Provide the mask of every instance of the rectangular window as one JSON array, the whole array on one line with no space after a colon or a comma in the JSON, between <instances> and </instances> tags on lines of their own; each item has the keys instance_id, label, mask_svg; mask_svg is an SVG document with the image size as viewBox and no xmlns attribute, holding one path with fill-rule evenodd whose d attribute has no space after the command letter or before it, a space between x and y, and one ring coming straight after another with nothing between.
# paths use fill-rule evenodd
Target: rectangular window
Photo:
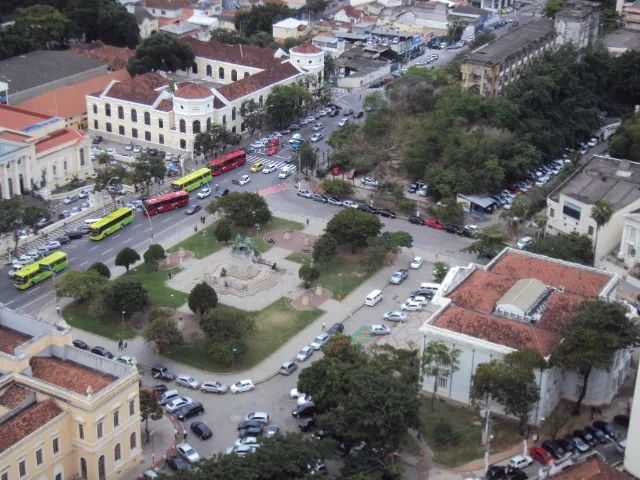
<instances>
[{"instance_id":1,"label":"rectangular window","mask_svg":"<svg viewBox=\"0 0 640 480\"><path fill-rule=\"evenodd\" d=\"M84 149L80 149L80 166L84 166L85 164L85 151Z\"/></svg>"},{"instance_id":2,"label":"rectangular window","mask_svg":"<svg viewBox=\"0 0 640 480\"><path fill-rule=\"evenodd\" d=\"M446 377L439 377L438 380L438 388L441 389L446 389L448 384L448 378Z\"/></svg>"},{"instance_id":3,"label":"rectangular window","mask_svg":"<svg viewBox=\"0 0 640 480\"><path fill-rule=\"evenodd\" d=\"M97 423L97 438L99 439L103 437L103 425L102 421L101 421Z\"/></svg>"},{"instance_id":4,"label":"rectangular window","mask_svg":"<svg viewBox=\"0 0 640 480\"><path fill-rule=\"evenodd\" d=\"M119 426L119 410L115 410L113 413L113 422L114 428Z\"/></svg>"},{"instance_id":5,"label":"rectangular window","mask_svg":"<svg viewBox=\"0 0 640 480\"><path fill-rule=\"evenodd\" d=\"M53 451L54 455L57 455L59 452L59 438L54 438L52 442Z\"/></svg>"},{"instance_id":6,"label":"rectangular window","mask_svg":"<svg viewBox=\"0 0 640 480\"><path fill-rule=\"evenodd\" d=\"M132 130L132 137L134 138L138 138L138 130L134 128Z\"/></svg>"},{"instance_id":7,"label":"rectangular window","mask_svg":"<svg viewBox=\"0 0 640 480\"><path fill-rule=\"evenodd\" d=\"M577 220L580 220L581 212L581 208L569 202L565 202L563 208L563 214L568 216Z\"/></svg>"},{"instance_id":8,"label":"rectangular window","mask_svg":"<svg viewBox=\"0 0 640 480\"><path fill-rule=\"evenodd\" d=\"M36 462L37 466L41 466L43 462L43 454L42 449L38 449L37 451L36 449Z\"/></svg>"},{"instance_id":9,"label":"rectangular window","mask_svg":"<svg viewBox=\"0 0 640 480\"><path fill-rule=\"evenodd\" d=\"M145 140L147 141L151 141L151 133L149 131L145 131Z\"/></svg>"},{"instance_id":10,"label":"rectangular window","mask_svg":"<svg viewBox=\"0 0 640 480\"><path fill-rule=\"evenodd\" d=\"M62 480L62 473L57 473L55 477L55 480Z\"/></svg>"},{"instance_id":11,"label":"rectangular window","mask_svg":"<svg viewBox=\"0 0 640 480\"><path fill-rule=\"evenodd\" d=\"M593 226L589 226L588 229L588 235L591 236L594 234L594 228Z\"/></svg>"},{"instance_id":12,"label":"rectangular window","mask_svg":"<svg viewBox=\"0 0 640 480\"><path fill-rule=\"evenodd\" d=\"M106 131L110 133L112 132L112 127L111 123L106 123Z\"/></svg>"},{"instance_id":13,"label":"rectangular window","mask_svg":"<svg viewBox=\"0 0 640 480\"><path fill-rule=\"evenodd\" d=\"M64 160L63 163L63 168L66 172L68 169L68 165L66 160Z\"/></svg>"},{"instance_id":14,"label":"rectangular window","mask_svg":"<svg viewBox=\"0 0 640 480\"><path fill-rule=\"evenodd\" d=\"M162 129L163 127L163 121L162 119L158 119L158 127Z\"/></svg>"},{"instance_id":15,"label":"rectangular window","mask_svg":"<svg viewBox=\"0 0 640 480\"><path fill-rule=\"evenodd\" d=\"M98 113L98 108L96 104L93 104L93 113L96 114Z\"/></svg>"},{"instance_id":16,"label":"rectangular window","mask_svg":"<svg viewBox=\"0 0 640 480\"><path fill-rule=\"evenodd\" d=\"M78 424L78 435L79 439L83 440L84 438L84 425L82 424Z\"/></svg>"},{"instance_id":17,"label":"rectangular window","mask_svg":"<svg viewBox=\"0 0 640 480\"><path fill-rule=\"evenodd\" d=\"M8 472L3 472L1 476L0 475L0 480L9 480L9 476Z\"/></svg>"},{"instance_id":18,"label":"rectangular window","mask_svg":"<svg viewBox=\"0 0 640 480\"><path fill-rule=\"evenodd\" d=\"M129 415L132 416L135 414L135 399L131 399L129 402Z\"/></svg>"},{"instance_id":19,"label":"rectangular window","mask_svg":"<svg viewBox=\"0 0 640 480\"><path fill-rule=\"evenodd\" d=\"M555 210L554 208L550 208L549 213L550 218L553 218L555 215Z\"/></svg>"},{"instance_id":20,"label":"rectangular window","mask_svg":"<svg viewBox=\"0 0 640 480\"><path fill-rule=\"evenodd\" d=\"M161 133L159 136L159 140L158 140L160 144L164 144L164 137Z\"/></svg>"},{"instance_id":21,"label":"rectangular window","mask_svg":"<svg viewBox=\"0 0 640 480\"><path fill-rule=\"evenodd\" d=\"M124 126L120 125L118 128L119 130L119 134L124 136L125 134L125 130Z\"/></svg>"},{"instance_id":22,"label":"rectangular window","mask_svg":"<svg viewBox=\"0 0 640 480\"><path fill-rule=\"evenodd\" d=\"M57 166L55 165L53 165L52 168L53 175L56 176L57 174Z\"/></svg>"},{"instance_id":23,"label":"rectangular window","mask_svg":"<svg viewBox=\"0 0 640 480\"><path fill-rule=\"evenodd\" d=\"M93 124L94 129L98 130L99 128L99 124L97 120L95 120L94 119Z\"/></svg>"},{"instance_id":24,"label":"rectangular window","mask_svg":"<svg viewBox=\"0 0 640 480\"><path fill-rule=\"evenodd\" d=\"M25 477L27 473L26 468L26 461L24 460L20 460L19 463L19 474L20 478Z\"/></svg>"}]
</instances>

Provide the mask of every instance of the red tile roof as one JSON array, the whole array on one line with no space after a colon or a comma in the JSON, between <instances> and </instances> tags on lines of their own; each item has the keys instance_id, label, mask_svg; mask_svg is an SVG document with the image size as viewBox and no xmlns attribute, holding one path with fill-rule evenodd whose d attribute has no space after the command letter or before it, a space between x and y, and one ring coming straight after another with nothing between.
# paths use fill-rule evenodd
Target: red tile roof
<instances>
[{"instance_id":1,"label":"red tile roof","mask_svg":"<svg viewBox=\"0 0 640 480\"><path fill-rule=\"evenodd\" d=\"M170 100L165 99L161 100L156 108L158 110L165 111L167 112L172 111L173 107L173 102Z\"/></svg>"},{"instance_id":2,"label":"red tile roof","mask_svg":"<svg viewBox=\"0 0 640 480\"><path fill-rule=\"evenodd\" d=\"M95 41L93 42L73 47L71 50L86 57L102 61L107 64L113 70L120 70L125 68L130 58L134 56L135 52L136 51L126 48L107 45L100 41Z\"/></svg>"},{"instance_id":3,"label":"red tile roof","mask_svg":"<svg viewBox=\"0 0 640 480\"><path fill-rule=\"evenodd\" d=\"M554 291L550 296L547 302L545 310L541 318L537 324L538 328L542 328L559 334L565 324L573 315L579 305L584 299L583 297L565 292Z\"/></svg>"},{"instance_id":4,"label":"red tile roof","mask_svg":"<svg viewBox=\"0 0 640 480\"><path fill-rule=\"evenodd\" d=\"M172 10L189 7L193 6L193 2L186 0L144 0L145 6L152 8L157 8L169 10Z\"/></svg>"},{"instance_id":5,"label":"red tile roof","mask_svg":"<svg viewBox=\"0 0 640 480\"><path fill-rule=\"evenodd\" d=\"M34 357L30 360L33 376L47 382L83 395L87 394L88 387L91 387L92 392L95 394L108 386L116 380L116 377L101 372L71 361L50 357Z\"/></svg>"},{"instance_id":6,"label":"red tile roof","mask_svg":"<svg viewBox=\"0 0 640 480\"><path fill-rule=\"evenodd\" d=\"M49 120L54 117L29 110L8 105L0 104L0 127L19 131L39 123Z\"/></svg>"},{"instance_id":7,"label":"red tile roof","mask_svg":"<svg viewBox=\"0 0 640 480\"><path fill-rule=\"evenodd\" d=\"M319 48L311 44L303 44L298 46L291 49L294 52L300 54L316 54L321 52L323 51Z\"/></svg>"},{"instance_id":8,"label":"red tile roof","mask_svg":"<svg viewBox=\"0 0 640 480\"><path fill-rule=\"evenodd\" d=\"M456 288L449 295L454 304L465 308L477 310L486 313L491 313L495 309L496 303L515 283L515 279L500 276L478 268Z\"/></svg>"},{"instance_id":9,"label":"red tile roof","mask_svg":"<svg viewBox=\"0 0 640 480\"><path fill-rule=\"evenodd\" d=\"M200 84L193 82L183 82L178 84L176 89L174 93L174 96L187 99L201 99L211 97L213 94L211 90Z\"/></svg>"},{"instance_id":10,"label":"red tile roof","mask_svg":"<svg viewBox=\"0 0 640 480\"><path fill-rule=\"evenodd\" d=\"M277 82L281 81L299 74L299 70L290 62L278 63L273 67L230 84L223 85L216 90L228 100L235 100Z\"/></svg>"},{"instance_id":11,"label":"red tile roof","mask_svg":"<svg viewBox=\"0 0 640 480\"><path fill-rule=\"evenodd\" d=\"M17 407L25 400L31 395L32 391L29 389L21 386L17 384L12 384L5 390L0 395L0 406L4 407L11 410Z\"/></svg>"},{"instance_id":12,"label":"red tile roof","mask_svg":"<svg viewBox=\"0 0 640 480\"><path fill-rule=\"evenodd\" d=\"M36 403L21 412L0 425L0 453L10 448L21 440L28 436L59 416L63 411L55 402L52 398L45 401Z\"/></svg>"},{"instance_id":13,"label":"red tile roof","mask_svg":"<svg viewBox=\"0 0 640 480\"><path fill-rule=\"evenodd\" d=\"M6 130L1 132L0 133L0 138L11 141L20 142L26 142L28 141L30 137L29 136L24 134L20 134Z\"/></svg>"},{"instance_id":14,"label":"red tile roof","mask_svg":"<svg viewBox=\"0 0 640 480\"><path fill-rule=\"evenodd\" d=\"M146 74L137 75L132 79L116 83L106 92L106 96L136 103L140 103L148 105L152 105L157 99L160 94L159 88L168 84L169 82L167 79L156 73L144 73Z\"/></svg>"},{"instance_id":15,"label":"red tile roof","mask_svg":"<svg viewBox=\"0 0 640 480\"><path fill-rule=\"evenodd\" d=\"M66 128L57 131L40 140L36 144L36 154L43 153L69 143L77 144L85 139L85 135L77 130L70 128Z\"/></svg>"},{"instance_id":16,"label":"red tile roof","mask_svg":"<svg viewBox=\"0 0 640 480\"><path fill-rule=\"evenodd\" d=\"M583 296L596 297L610 279L609 275L592 271L575 266L571 266L554 261L530 256L525 253L521 253L510 250L500 258L490 270L493 273L517 279L528 278L535 278L549 286L565 290L565 291Z\"/></svg>"},{"instance_id":17,"label":"red tile roof","mask_svg":"<svg viewBox=\"0 0 640 480\"><path fill-rule=\"evenodd\" d=\"M19 346L29 341L32 337L21 332L2 326L0 326L0 351L11 355L15 355L15 349Z\"/></svg>"},{"instance_id":18,"label":"red tile roof","mask_svg":"<svg viewBox=\"0 0 640 480\"><path fill-rule=\"evenodd\" d=\"M598 456L594 456L583 463L572 466L555 475L553 479L560 480L632 480L634 477L605 463Z\"/></svg>"},{"instance_id":19,"label":"red tile roof","mask_svg":"<svg viewBox=\"0 0 640 480\"><path fill-rule=\"evenodd\" d=\"M242 44L229 45L214 41L205 42L192 37L179 38L180 42L191 46L196 56L213 60L258 68L267 68L280 62L274 56L275 51L270 49L252 45L240 45Z\"/></svg>"},{"instance_id":20,"label":"red tile roof","mask_svg":"<svg viewBox=\"0 0 640 480\"><path fill-rule=\"evenodd\" d=\"M433 325L437 327L450 330L501 345L516 349L530 348L536 350L543 356L548 355L559 340L558 336L552 332L538 328L526 323L507 319L467 309L453 305L443 311L441 316L436 319Z\"/></svg>"}]
</instances>

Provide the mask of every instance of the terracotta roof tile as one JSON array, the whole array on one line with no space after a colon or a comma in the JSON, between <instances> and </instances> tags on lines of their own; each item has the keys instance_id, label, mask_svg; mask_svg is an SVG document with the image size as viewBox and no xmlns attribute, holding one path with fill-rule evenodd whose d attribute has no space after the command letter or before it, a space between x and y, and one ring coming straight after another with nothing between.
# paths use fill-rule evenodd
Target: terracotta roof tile
<instances>
[{"instance_id":1,"label":"terracotta roof tile","mask_svg":"<svg viewBox=\"0 0 640 480\"><path fill-rule=\"evenodd\" d=\"M109 97L148 105L152 105L157 99L161 92L158 89L163 86L166 86L169 82L167 79L156 73L144 73L146 74L137 75L132 79L116 83L109 88L105 95Z\"/></svg>"},{"instance_id":2,"label":"terracotta roof tile","mask_svg":"<svg viewBox=\"0 0 640 480\"><path fill-rule=\"evenodd\" d=\"M500 276L478 268L456 288L449 295L454 304L462 307L476 310L487 313L491 313L495 309L496 303L515 283L515 279Z\"/></svg>"},{"instance_id":3,"label":"terracotta roof tile","mask_svg":"<svg viewBox=\"0 0 640 480\"><path fill-rule=\"evenodd\" d=\"M182 98L191 99L198 99L207 98L213 96L212 91L203 85L193 82L183 82L178 84L176 89L174 93L174 96Z\"/></svg>"},{"instance_id":4,"label":"terracotta roof tile","mask_svg":"<svg viewBox=\"0 0 640 480\"><path fill-rule=\"evenodd\" d=\"M570 467L560 473L555 475L553 479L560 480L631 480L633 477L607 464L597 456L594 456L582 464L575 465Z\"/></svg>"},{"instance_id":5,"label":"terracotta roof tile","mask_svg":"<svg viewBox=\"0 0 640 480\"><path fill-rule=\"evenodd\" d=\"M274 58L274 50L251 45L229 45L214 41L205 42L192 37L185 37L178 40L191 46L196 56L213 60L258 68L267 68L278 63L278 59Z\"/></svg>"},{"instance_id":6,"label":"terracotta roof tile","mask_svg":"<svg viewBox=\"0 0 640 480\"><path fill-rule=\"evenodd\" d=\"M0 351L11 355L15 355L15 349L19 346L29 341L32 337L21 332L2 326L0 326Z\"/></svg>"},{"instance_id":7,"label":"terracotta roof tile","mask_svg":"<svg viewBox=\"0 0 640 480\"><path fill-rule=\"evenodd\" d=\"M453 305L446 309L441 316L436 319L433 326L450 330L501 345L516 349L528 348L536 350L543 356L549 355L559 339L557 335L549 331L534 327L523 322L510 320L495 316L463 308Z\"/></svg>"},{"instance_id":8,"label":"terracotta roof tile","mask_svg":"<svg viewBox=\"0 0 640 480\"><path fill-rule=\"evenodd\" d=\"M56 404L54 400L50 399L43 402L34 403L34 404L0 425L0 453L10 448L21 440L39 429L63 413L63 410Z\"/></svg>"},{"instance_id":9,"label":"terracotta roof tile","mask_svg":"<svg viewBox=\"0 0 640 480\"><path fill-rule=\"evenodd\" d=\"M584 299L583 297L565 292L554 291L550 296L547 302L545 310L541 318L537 323L537 327L545 329L559 334L565 324L573 315L579 305Z\"/></svg>"},{"instance_id":10,"label":"terracotta roof tile","mask_svg":"<svg viewBox=\"0 0 640 480\"><path fill-rule=\"evenodd\" d=\"M0 104L0 127L21 131L26 128L45 121L48 121L53 118L52 116L43 114L29 110L8 105Z\"/></svg>"},{"instance_id":11,"label":"terracotta roof tile","mask_svg":"<svg viewBox=\"0 0 640 480\"><path fill-rule=\"evenodd\" d=\"M136 52L127 48L106 45L100 41L96 41L71 48L73 51L86 57L102 61L107 64L113 70L120 70L125 68L129 60Z\"/></svg>"},{"instance_id":12,"label":"terracotta roof tile","mask_svg":"<svg viewBox=\"0 0 640 480\"><path fill-rule=\"evenodd\" d=\"M172 111L173 107L173 102L170 100L164 99L162 100L161 100L156 108L157 108L157 110L165 111L167 112Z\"/></svg>"},{"instance_id":13,"label":"terracotta roof tile","mask_svg":"<svg viewBox=\"0 0 640 480\"><path fill-rule=\"evenodd\" d=\"M40 379L66 389L85 395L89 386L95 395L115 381L116 377L101 372L71 361L50 357L34 357L30 360L33 376Z\"/></svg>"},{"instance_id":14,"label":"terracotta roof tile","mask_svg":"<svg viewBox=\"0 0 640 480\"><path fill-rule=\"evenodd\" d=\"M575 266L571 266L554 261L533 257L524 253L519 253L512 250L502 256L490 270L493 273L517 279L528 278L536 278L547 285L562 289L568 292L584 296L596 297L609 280L609 276L605 274L591 271Z\"/></svg>"},{"instance_id":15,"label":"terracotta roof tile","mask_svg":"<svg viewBox=\"0 0 640 480\"><path fill-rule=\"evenodd\" d=\"M190 7L194 4L189 0L144 0L145 6L152 8L157 8L169 10L173 10L177 9Z\"/></svg>"},{"instance_id":16,"label":"terracotta roof tile","mask_svg":"<svg viewBox=\"0 0 640 480\"><path fill-rule=\"evenodd\" d=\"M293 52L301 54L316 54L321 52L323 51L319 48L311 44L303 44L298 46L291 49Z\"/></svg>"},{"instance_id":17,"label":"terracotta roof tile","mask_svg":"<svg viewBox=\"0 0 640 480\"><path fill-rule=\"evenodd\" d=\"M224 85L218 88L218 92L224 96L227 100L235 100L277 82L294 76L300 73L294 65L289 62L280 63L273 67L230 84Z\"/></svg>"},{"instance_id":18,"label":"terracotta roof tile","mask_svg":"<svg viewBox=\"0 0 640 480\"><path fill-rule=\"evenodd\" d=\"M86 138L85 135L77 130L70 128L66 128L54 132L36 143L36 153L39 154L56 148L60 146L71 142L77 144Z\"/></svg>"},{"instance_id":19,"label":"terracotta roof tile","mask_svg":"<svg viewBox=\"0 0 640 480\"><path fill-rule=\"evenodd\" d=\"M4 407L8 409L12 409L17 407L25 400L29 397L32 391L27 388L21 386L17 384L12 384L5 390L0 394L0 406Z\"/></svg>"}]
</instances>

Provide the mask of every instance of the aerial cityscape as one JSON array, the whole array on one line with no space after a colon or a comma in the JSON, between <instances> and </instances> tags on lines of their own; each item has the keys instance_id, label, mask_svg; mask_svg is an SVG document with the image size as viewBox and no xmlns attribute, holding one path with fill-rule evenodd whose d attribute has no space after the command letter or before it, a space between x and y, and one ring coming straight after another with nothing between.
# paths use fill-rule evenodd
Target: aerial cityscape
<instances>
[{"instance_id":1,"label":"aerial cityscape","mask_svg":"<svg viewBox=\"0 0 640 480\"><path fill-rule=\"evenodd\" d=\"M0 480L151 480L278 480L320 477L353 480L630 480L640 475L640 3L615 0L5 0L0 2L0 253L4 274L0 286Z\"/></svg>"}]
</instances>

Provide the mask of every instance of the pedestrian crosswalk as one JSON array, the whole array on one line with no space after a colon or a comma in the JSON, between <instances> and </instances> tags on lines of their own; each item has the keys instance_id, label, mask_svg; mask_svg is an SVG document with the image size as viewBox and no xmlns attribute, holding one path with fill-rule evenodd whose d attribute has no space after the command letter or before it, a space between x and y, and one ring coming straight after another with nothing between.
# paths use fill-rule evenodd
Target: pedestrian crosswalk
<instances>
[{"instance_id":1,"label":"pedestrian crosswalk","mask_svg":"<svg viewBox=\"0 0 640 480\"><path fill-rule=\"evenodd\" d=\"M290 160L290 156L280 155L275 155L270 157L265 155L251 154L247 156L247 161L252 165L260 162L264 163L265 166L273 164L277 170L288 164L286 163Z\"/></svg>"}]
</instances>

